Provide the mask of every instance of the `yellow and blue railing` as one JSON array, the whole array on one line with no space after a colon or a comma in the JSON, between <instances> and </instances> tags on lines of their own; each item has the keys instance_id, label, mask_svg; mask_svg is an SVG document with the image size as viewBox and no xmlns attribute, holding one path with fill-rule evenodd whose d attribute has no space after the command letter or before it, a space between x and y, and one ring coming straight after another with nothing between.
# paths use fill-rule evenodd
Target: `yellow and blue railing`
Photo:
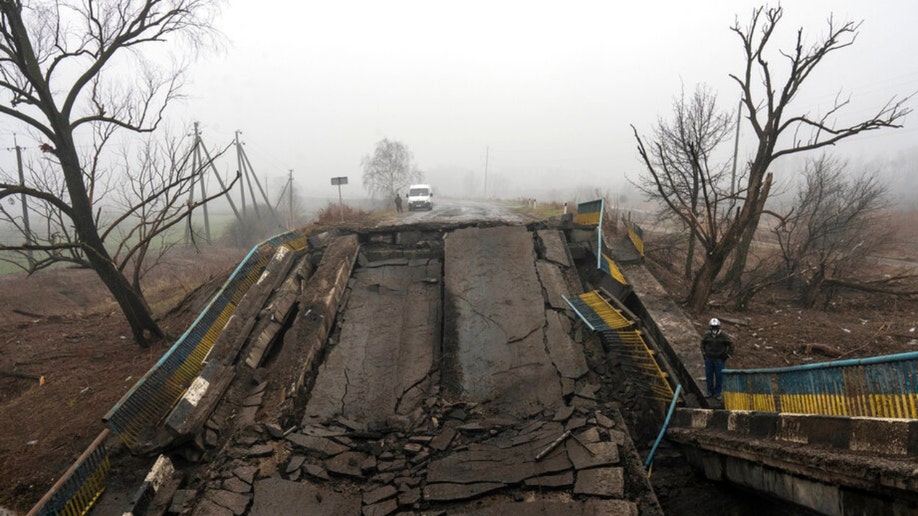
<instances>
[{"instance_id":1,"label":"yellow and blue railing","mask_svg":"<svg viewBox=\"0 0 918 516\"><path fill-rule=\"evenodd\" d=\"M106 429L99 435L68 470L28 514L28 516L63 515L82 515L87 513L104 491L106 478L110 468L110 460L105 440L110 432Z\"/></svg>"},{"instance_id":2,"label":"yellow and blue railing","mask_svg":"<svg viewBox=\"0 0 918 516\"><path fill-rule=\"evenodd\" d=\"M872 417L913 419L918 418L918 352L898 354L779 368L747 370L724 370L724 407L731 410L750 410L857 417Z\"/></svg>"},{"instance_id":3,"label":"yellow and blue railing","mask_svg":"<svg viewBox=\"0 0 918 516\"><path fill-rule=\"evenodd\" d=\"M636 322L632 320L621 310L611 305L608 300L597 291L591 291L570 298L564 297L565 301L584 323L593 331L599 333L601 339L610 347L612 352L625 359L634 372L644 377L650 396L664 407L673 397L674 391L667 375L657 360L657 354L646 341L646 335L637 328Z\"/></svg>"},{"instance_id":4,"label":"yellow and blue railing","mask_svg":"<svg viewBox=\"0 0 918 516\"><path fill-rule=\"evenodd\" d=\"M155 429L160 420L165 417L202 369L203 361L221 331L248 289L255 284L278 247L285 245L297 251L307 248L307 238L303 232L295 230L269 239L253 248L238 266L207 307L167 352L104 417L110 428L134 452L139 451Z\"/></svg>"}]
</instances>

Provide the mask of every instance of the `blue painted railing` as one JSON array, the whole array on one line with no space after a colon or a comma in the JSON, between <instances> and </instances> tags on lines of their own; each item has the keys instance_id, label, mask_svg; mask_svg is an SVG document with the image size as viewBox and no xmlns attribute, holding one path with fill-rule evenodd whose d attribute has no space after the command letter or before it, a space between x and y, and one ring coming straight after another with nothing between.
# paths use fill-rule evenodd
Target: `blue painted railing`
<instances>
[{"instance_id":1,"label":"blue painted railing","mask_svg":"<svg viewBox=\"0 0 918 516\"><path fill-rule=\"evenodd\" d=\"M898 354L779 368L744 370L724 370L724 407L731 410L750 410L859 417L876 417L914 419L918 417L918 352Z\"/></svg>"},{"instance_id":2,"label":"blue painted railing","mask_svg":"<svg viewBox=\"0 0 918 516\"><path fill-rule=\"evenodd\" d=\"M105 489L106 478L110 468L110 462L109 453L104 442L109 432L105 429L82 454L61 478L33 508L27 515L29 516L83 515L87 513Z\"/></svg>"},{"instance_id":3,"label":"blue painted railing","mask_svg":"<svg viewBox=\"0 0 918 516\"><path fill-rule=\"evenodd\" d=\"M150 439L158 424L168 413L201 370L203 361L216 339L249 287L256 283L262 272L278 247L285 245L297 251L307 247L306 235L301 231L292 231L271 238L253 248L235 270L206 308L186 331L164 355L107 414L104 418L113 432L117 434L129 449L136 452Z\"/></svg>"}]
</instances>

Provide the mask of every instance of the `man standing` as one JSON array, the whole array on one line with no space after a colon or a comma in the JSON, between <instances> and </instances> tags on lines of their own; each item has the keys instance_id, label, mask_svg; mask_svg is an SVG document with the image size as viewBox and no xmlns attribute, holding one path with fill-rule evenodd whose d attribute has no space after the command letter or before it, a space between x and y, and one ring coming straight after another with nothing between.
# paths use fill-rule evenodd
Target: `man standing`
<instances>
[{"instance_id":1,"label":"man standing","mask_svg":"<svg viewBox=\"0 0 918 516\"><path fill-rule=\"evenodd\" d=\"M394 200L398 214L402 212L402 200L399 193L396 193L395 199Z\"/></svg>"},{"instance_id":2,"label":"man standing","mask_svg":"<svg viewBox=\"0 0 918 516\"><path fill-rule=\"evenodd\" d=\"M709 328L703 337L701 343L701 349L704 357L707 393L708 397L714 397L718 400L722 400L723 385L723 371L726 360L733 354L733 343L730 337L721 328L720 321L716 318L712 318L709 323Z\"/></svg>"}]
</instances>

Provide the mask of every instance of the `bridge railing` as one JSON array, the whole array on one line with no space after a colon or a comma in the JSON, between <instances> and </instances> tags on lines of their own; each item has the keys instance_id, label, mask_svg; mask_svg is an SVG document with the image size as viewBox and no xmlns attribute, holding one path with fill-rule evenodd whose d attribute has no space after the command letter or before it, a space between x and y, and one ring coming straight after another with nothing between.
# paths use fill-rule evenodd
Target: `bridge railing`
<instances>
[{"instance_id":1,"label":"bridge railing","mask_svg":"<svg viewBox=\"0 0 918 516\"><path fill-rule=\"evenodd\" d=\"M628 314L613 306L597 290L570 297L563 297L566 302L590 330L597 332L609 352L621 359L620 366L645 379L641 386L646 389L648 397L658 403L662 413L666 413L666 407L673 398L674 391L669 379L669 375L664 372L657 360L657 355L648 343L650 337L639 329L636 322L630 319Z\"/></svg>"},{"instance_id":2,"label":"bridge railing","mask_svg":"<svg viewBox=\"0 0 918 516\"><path fill-rule=\"evenodd\" d=\"M136 452L144 446L159 422L169 411L202 369L202 362L245 293L257 280L278 247L286 245L295 250L301 250L307 246L306 235L300 231L292 231L271 238L253 248L239 265L205 309L185 332L163 356L108 413L104 418L113 432L117 434L129 449Z\"/></svg>"},{"instance_id":3,"label":"bridge railing","mask_svg":"<svg viewBox=\"0 0 918 516\"><path fill-rule=\"evenodd\" d=\"M727 410L748 410L859 417L918 419L918 352L898 354L779 368L744 370L724 370L724 403Z\"/></svg>"},{"instance_id":4,"label":"bridge railing","mask_svg":"<svg viewBox=\"0 0 918 516\"><path fill-rule=\"evenodd\" d=\"M628 222L627 224L629 238L642 258L644 257L644 241L643 237L644 233L642 228L636 223L632 222Z\"/></svg>"},{"instance_id":5,"label":"bridge railing","mask_svg":"<svg viewBox=\"0 0 918 516\"><path fill-rule=\"evenodd\" d=\"M104 442L109 433L108 429L103 431L65 473L33 508L26 516L67 515L81 515L87 513L104 490L107 475L110 469L110 463L109 454Z\"/></svg>"}]
</instances>

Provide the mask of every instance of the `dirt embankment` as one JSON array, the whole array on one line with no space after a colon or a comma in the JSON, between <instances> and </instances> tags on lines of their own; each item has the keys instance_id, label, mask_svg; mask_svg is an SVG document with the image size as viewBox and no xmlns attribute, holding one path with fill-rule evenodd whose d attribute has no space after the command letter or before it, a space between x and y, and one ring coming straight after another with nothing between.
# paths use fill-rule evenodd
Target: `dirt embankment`
<instances>
[{"instance_id":1,"label":"dirt embankment","mask_svg":"<svg viewBox=\"0 0 918 516\"><path fill-rule=\"evenodd\" d=\"M118 308L91 270L47 270L31 276L11 275L0 277L0 470L0 507L25 512L40 498L104 428L102 417L168 349L170 342L161 342L144 349L132 343L130 329ZM206 304L245 252L240 249L215 249L200 253L177 253L168 264L155 272L148 283L147 296L166 332L178 336L185 330Z\"/></svg>"}]
</instances>

